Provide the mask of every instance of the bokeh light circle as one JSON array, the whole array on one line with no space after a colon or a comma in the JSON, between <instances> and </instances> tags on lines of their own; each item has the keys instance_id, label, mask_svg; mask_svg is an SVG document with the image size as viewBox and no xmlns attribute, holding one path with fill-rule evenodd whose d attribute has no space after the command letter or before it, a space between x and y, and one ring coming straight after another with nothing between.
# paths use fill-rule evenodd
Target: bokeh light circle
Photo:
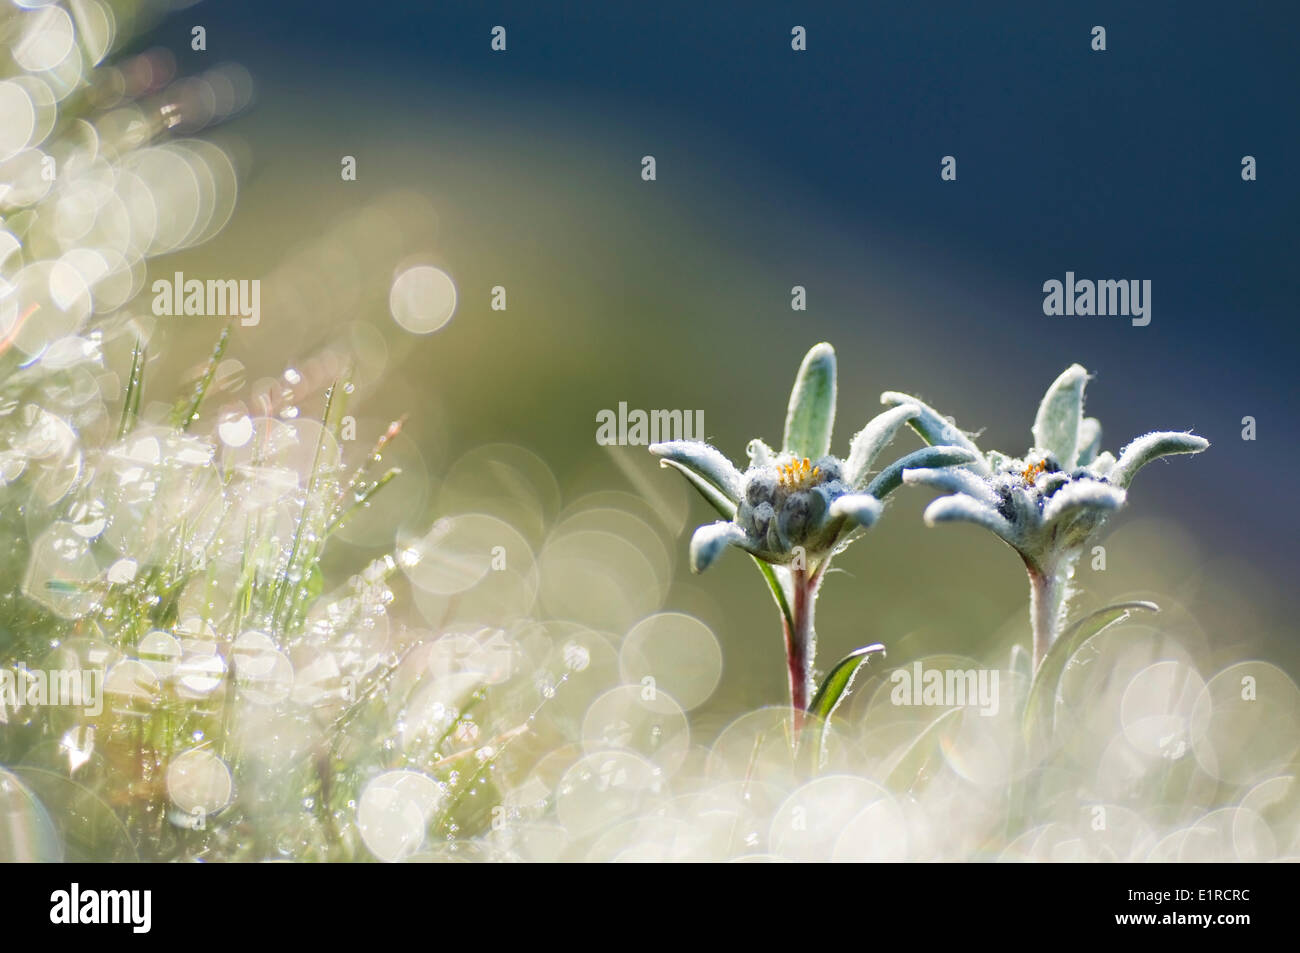
<instances>
[{"instance_id":1,"label":"bokeh light circle","mask_svg":"<svg viewBox=\"0 0 1300 953\"><path fill-rule=\"evenodd\" d=\"M1300 690L1285 672L1270 663L1259 661L1247 661L1230 666L1212 678L1201 692L1191 716L1191 741L1198 763L1208 775L1231 783L1243 783L1267 777L1289 762L1300 748Z\"/></svg>"},{"instance_id":2,"label":"bokeh light circle","mask_svg":"<svg viewBox=\"0 0 1300 953\"><path fill-rule=\"evenodd\" d=\"M442 800L442 790L435 781L422 773L410 770L395 770L378 775L367 784L358 803L356 817L357 828L366 846L378 859L389 862L406 859L422 846L428 824Z\"/></svg>"},{"instance_id":3,"label":"bokeh light circle","mask_svg":"<svg viewBox=\"0 0 1300 953\"><path fill-rule=\"evenodd\" d=\"M636 752L659 766L667 776L673 774L685 759L690 743L689 723L680 705L666 693L649 685L625 685L613 689L598 697L587 710L582 727L583 743L590 750L620 749Z\"/></svg>"},{"instance_id":4,"label":"bokeh light circle","mask_svg":"<svg viewBox=\"0 0 1300 953\"><path fill-rule=\"evenodd\" d=\"M174 805L186 815L201 816L218 812L229 804L233 794L233 779L229 769L223 760L210 750L199 748L183 752L171 760L166 773L167 791Z\"/></svg>"},{"instance_id":5,"label":"bokeh light circle","mask_svg":"<svg viewBox=\"0 0 1300 953\"><path fill-rule=\"evenodd\" d=\"M662 612L644 618L627 633L620 651L620 669L623 680L631 684L642 684L644 679L651 678L657 686L668 692L688 711L706 702L720 682L723 663L721 647L713 631L699 619L680 612Z\"/></svg>"},{"instance_id":6,"label":"bokeh light circle","mask_svg":"<svg viewBox=\"0 0 1300 953\"><path fill-rule=\"evenodd\" d=\"M400 327L414 334L430 334L440 329L450 321L457 306L457 289L450 276L440 269L429 265L418 265L401 272L393 281L389 296L389 312Z\"/></svg>"}]
</instances>

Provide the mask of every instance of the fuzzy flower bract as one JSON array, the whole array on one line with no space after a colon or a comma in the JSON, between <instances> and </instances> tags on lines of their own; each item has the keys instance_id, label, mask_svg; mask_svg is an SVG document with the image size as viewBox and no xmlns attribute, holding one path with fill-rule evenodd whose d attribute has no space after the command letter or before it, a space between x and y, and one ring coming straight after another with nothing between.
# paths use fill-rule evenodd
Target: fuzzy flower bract
<instances>
[{"instance_id":1,"label":"fuzzy flower bract","mask_svg":"<svg viewBox=\"0 0 1300 953\"><path fill-rule=\"evenodd\" d=\"M917 398L895 392L882 394L882 402L897 408L920 408L908 421L926 441L965 447L976 459L957 469L907 468L902 481L949 491L928 506L924 519L930 526L943 522L969 522L987 528L1019 553L1034 585L1035 658L1039 661L1064 624L1071 576L1080 555L1111 514L1125 504L1129 487L1137 471L1161 455L1200 452L1209 446L1205 438L1186 432L1152 432L1134 439L1116 456L1101 449L1101 427L1098 419L1083 416L1084 390L1089 375L1083 367L1074 363L1053 382L1042 399L1032 428L1033 446L1021 458L995 451L981 452L966 434Z\"/></svg>"},{"instance_id":2,"label":"fuzzy flower bract","mask_svg":"<svg viewBox=\"0 0 1300 953\"><path fill-rule=\"evenodd\" d=\"M829 344L819 344L806 355L792 389L781 451L777 451L755 438L747 447L748 465L743 473L718 450L700 441L673 441L651 445L650 451L686 476L726 520L698 527L690 543L691 567L698 573L708 568L728 545L742 549L760 561L780 567L817 569L879 519L885 498L901 484L905 469L935 469L976 461L975 453L957 446L934 446L921 449L873 473L873 462L902 426L922 412L918 404L906 403L877 415L853 439L846 459L829 453L835 412L836 368L834 351Z\"/></svg>"},{"instance_id":3,"label":"fuzzy flower bract","mask_svg":"<svg viewBox=\"0 0 1300 953\"><path fill-rule=\"evenodd\" d=\"M941 445L922 448L876 471L874 461L903 425L922 412L919 404L905 403L877 415L852 438L847 458L830 454L837 388L835 351L824 342L813 347L802 361L790 396L781 449L776 451L757 438L748 445L749 464L743 473L717 449L700 441L676 441L654 444L649 448L666 465L681 471L724 519L697 528L690 543L691 568L702 573L729 547L741 548L757 561L781 610L785 631L792 706L800 712L816 701L811 695L815 641L812 619L817 590L831 560L880 517L886 497L902 484L903 473L909 469L934 470L978 461L975 453L966 447ZM826 711L833 709L848 680L826 702Z\"/></svg>"}]
</instances>

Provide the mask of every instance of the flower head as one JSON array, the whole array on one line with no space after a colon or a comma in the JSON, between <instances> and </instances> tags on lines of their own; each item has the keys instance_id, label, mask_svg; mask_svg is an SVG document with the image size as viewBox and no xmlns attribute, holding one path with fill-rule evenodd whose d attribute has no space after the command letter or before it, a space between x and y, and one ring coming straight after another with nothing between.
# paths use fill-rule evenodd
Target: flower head
<instances>
[{"instance_id":1,"label":"flower head","mask_svg":"<svg viewBox=\"0 0 1300 953\"><path fill-rule=\"evenodd\" d=\"M789 402L782 449L775 451L757 438L748 445L749 462L744 474L714 447L698 441L676 441L654 444L649 448L662 462L683 472L725 519L696 529L690 548L692 569L703 572L729 546L735 546L772 565L817 569L879 518L885 497L902 483L902 472L909 468L935 469L976 460L975 454L963 447L928 446L873 474L873 461L902 425L922 413L919 405L907 401L874 417L852 440L847 459L830 455L836 393L836 366L834 350L823 342L810 350L801 364Z\"/></svg>"},{"instance_id":2,"label":"flower head","mask_svg":"<svg viewBox=\"0 0 1300 953\"><path fill-rule=\"evenodd\" d=\"M811 704L820 718L828 718L846 692L859 665L884 646L876 644L858 651L835 667L821 691L813 695L815 646L814 607L819 587L832 558L880 516L884 498L902 483L902 473L909 468L934 469L977 461L976 454L963 447L933 446L921 449L873 473L874 460L904 424L922 412L920 406L909 402L878 414L852 439L847 459L830 454L836 397L836 360L831 345L823 343L811 348L800 366L789 402L781 451L775 451L758 438L748 444L749 463L744 474L714 447L699 441L677 441L654 444L649 450L687 477L725 519L697 528L690 543L691 568L702 573L731 545L750 553L765 577L782 615L794 729L798 730Z\"/></svg>"},{"instance_id":3,"label":"flower head","mask_svg":"<svg viewBox=\"0 0 1300 953\"><path fill-rule=\"evenodd\" d=\"M931 486L951 492L931 503L925 512L926 523L966 521L988 528L1015 549L1033 571L1052 572L1076 556L1103 524L1108 516L1126 503L1127 490L1136 472L1157 457L1179 453L1197 453L1209 446L1204 438L1184 432L1154 432L1134 439L1118 456L1100 450L1101 428L1097 419L1083 417L1084 390L1088 376L1085 368L1075 363L1051 384L1041 403L1032 429L1033 445L1022 458L993 451L981 454L968 437L929 407L909 396L889 391L882 396L883 404L920 407L910 422L926 441L960 445L978 455L974 463L951 469L918 468L905 470L903 482Z\"/></svg>"}]
</instances>

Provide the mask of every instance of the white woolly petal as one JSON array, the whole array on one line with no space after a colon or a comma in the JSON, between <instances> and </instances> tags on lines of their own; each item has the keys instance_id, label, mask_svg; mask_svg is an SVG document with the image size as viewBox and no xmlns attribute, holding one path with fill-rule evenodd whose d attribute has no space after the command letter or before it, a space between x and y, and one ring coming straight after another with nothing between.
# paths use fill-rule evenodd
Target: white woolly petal
<instances>
[{"instance_id":1,"label":"white woolly petal","mask_svg":"<svg viewBox=\"0 0 1300 953\"><path fill-rule=\"evenodd\" d=\"M836 498L830 508L830 515L835 518L844 517L857 524L864 527L870 527L883 511L883 504L874 497L867 494L849 494Z\"/></svg>"},{"instance_id":2,"label":"white woolly petal","mask_svg":"<svg viewBox=\"0 0 1300 953\"><path fill-rule=\"evenodd\" d=\"M973 440L930 406L912 396L897 392L888 391L881 394L881 402L888 406L914 405L920 410L920 414L908 420L910 425L928 444L960 447L971 452L976 458L970 465L976 472L987 475L990 471L987 463Z\"/></svg>"},{"instance_id":3,"label":"white woolly petal","mask_svg":"<svg viewBox=\"0 0 1300 953\"><path fill-rule=\"evenodd\" d=\"M1058 376L1042 399L1032 430L1035 447L1053 453L1062 469L1074 470L1078 456L1084 392L1088 376L1087 372L1081 365L1073 364Z\"/></svg>"},{"instance_id":4,"label":"white woolly petal","mask_svg":"<svg viewBox=\"0 0 1300 953\"><path fill-rule=\"evenodd\" d=\"M931 526L943 522L970 522L988 529L1006 541L1012 542L1015 536L1015 527L993 508L964 493L939 498L931 503L924 512L924 521Z\"/></svg>"},{"instance_id":5,"label":"white woolly petal","mask_svg":"<svg viewBox=\"0 0 1300 953\"><path fill-rule=\"evenodd\" d=\"M999 498L986 481L968 470L956 468L917 468L903 470L903 484L929 486L952 493L966 494L987 505L996 507Z\"/></svg>"},{"instance_id":6,"label":"white woolly petal","mask_svg":"<svg viewBox=\"0 0 1300 953\"><path fill-rule=\"evenodd\" d=\"M778 456L777 452L770 447L760 439L754 438L747 446L747 453L751 467L766 467L774 464Z\"/></svg>"},{"instance_id":7,"label":"white woolly petal","mask_svg":"<svg viewBox=\"0 0 1300 953\"><path fill-rule=\"evenodd\" d=\"M1117 487L1091 480L1084 480L1072 483L1062 488L1049 499L1043 510L1043 521L1047 523L1054 522L1066 514L1079 509L1091 509L1107 512L1119 509L1127 499L1125 491Z\"/></svg>"},{"instance_id":8,"label":"white woolly petal","mask_svg":"<svg viewBox=\"0 0 1300 953\"><path fill-rule=\"evenodd\" d=\"M689 549L690 564L693 572L700 573L710 567L727 547L732 545L743 546L746 539L745 533L733 523L719 521L701 526L693 534Z\"/></svg>"},{"instance_id":9,"label":"white woolly petal","mask_svg":"<svg viewBox=\"0 0 1300 953\"><path fill-rule=\"evenodd\" d=\"M906 403L878 414L860 431L853 438L843 477L847 484L856 489L864 488L873 462L880 452L894 437L903 424L919 415L921 409L912 403Z\"/></svg>"},{"instance_id":10,"label":"white woolly petal","mask_svg":"<svg viewBox=\"0 0 1300 953\"><path fill-rule=\"evenodd\" d=\"M1114 468L1112 478L1115 483L1126 488L1138 470L1158 457L1171 454L1199 453L1209 447L1209 442L1203 438L1189 433L1177 432L1153 432L1137 438L1129 443L1123 450Z\"/></svg>"},{"instance_id":11,"label":"white woolly petal","mask_svg":"<svg viewBox=\"0 0 1300 953\"><path fill-rule=\"evenodd\" d=\"M1116 463L1116 459L1110 451L1102 451L1097 457L1088 464L1086 468L1089 473L1096 477L1108 477L1114 469Z\"/></svg>"},{"instance_id":12,"label":"white woolly petal","mask_svg":"<svg viewBox=\"0 0 1300 953\"><path fill-rule=\"evenodd\" d=\"M677 465L679 469L690 471L720 491L734 503L740 499L742 478L740 471L719 451L710 445L697 441L670 441L650 445L649 451L663 460Z\"/></svg>"}]
</instances>

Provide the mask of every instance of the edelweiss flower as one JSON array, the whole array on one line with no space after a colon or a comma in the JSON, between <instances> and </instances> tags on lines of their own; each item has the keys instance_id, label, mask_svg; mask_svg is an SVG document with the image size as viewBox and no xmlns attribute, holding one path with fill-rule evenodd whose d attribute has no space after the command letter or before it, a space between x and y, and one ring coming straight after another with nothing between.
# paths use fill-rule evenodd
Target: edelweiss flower
<instances>
[{"instance_id":1,"label":"edelweiss flower","mask_svg":"<svg viewBox=\"0 0 1300 953\"><path fill-rule=\"evenodd\" d=\"M829 454L837 393L835 351L825 342L812 348L803 360L790 398L781 452L775 451L756 438L748 446L749 466L743 474L720 451L700 441L676 441L654 444L649 449L666 465L681 471L725 519L696 529L690 544L691 569L702 573L729 545L745 550L759 562L784 618L792 704L800 711L809 705L814 651L813 604L829 561L881 515L883 499L901 484L903 472L909 468L937 468L976 461L976 454L964 447L934 446L923 448L872 474L873 461L902 425L922 412L918 404L906 403L877 415L853 438L847 460Z\"/></svg>"},{"instance_id":2,"label":"edelweiss flower","mask_svg":"<svg viewBox=\"0 0 1300 953\"><path fill-rule=\"evenodd\" d=\"M727 546L736 546L771 565L816 571L879 518L884 498L902 483L902 473L909 468L934 468L975 461L975 454L963 448L943 446L923 448L872 475L872 462L903 424L921 412L919 405L907 403L876 416L853 439L846 461L829 454L835 409L836 375L834 350L827 344L819 344L806 355L791 395L782 450L778 453L756 438L748 446L749 465L744 474L713 446L697 441L674 441L655 444L648 449L662 458L663 465L679 469L727 520L699 527L689 546L693 571L707 570Z\"/></svg>"},{"instance_id":3,"label":"edelweiss flower","mask_svg":"<svg viewBox=\"0 0 1300 953\"><path fill-rule=\"evenodd\" d=\"M1077 363L1058 376L1042 400L1032 430L1034 445L1022 459L993 451L983 455L965 434L916 398L890 391L881 396L883 404L920 407L910 422L925 440L964 447L979 457L962 468L943 469L921 468L905 470L904 483L929 485L952 493L929 504L924 517L928 525L965 520L989 529L1019 553L1030 575L1034 630L1034 658L1036 667L1063 625L1073 568L1082 552L1110 514L1125 504L1127 489L1137 471L1157 457L1179 453L1197 453L1209 446L1205 439L1186 432L1154 432L1134 439L1118 457L1100 450L1101 428L1098 420L1081 416L1087 371Z\"/></svg>"}]
</instances>

